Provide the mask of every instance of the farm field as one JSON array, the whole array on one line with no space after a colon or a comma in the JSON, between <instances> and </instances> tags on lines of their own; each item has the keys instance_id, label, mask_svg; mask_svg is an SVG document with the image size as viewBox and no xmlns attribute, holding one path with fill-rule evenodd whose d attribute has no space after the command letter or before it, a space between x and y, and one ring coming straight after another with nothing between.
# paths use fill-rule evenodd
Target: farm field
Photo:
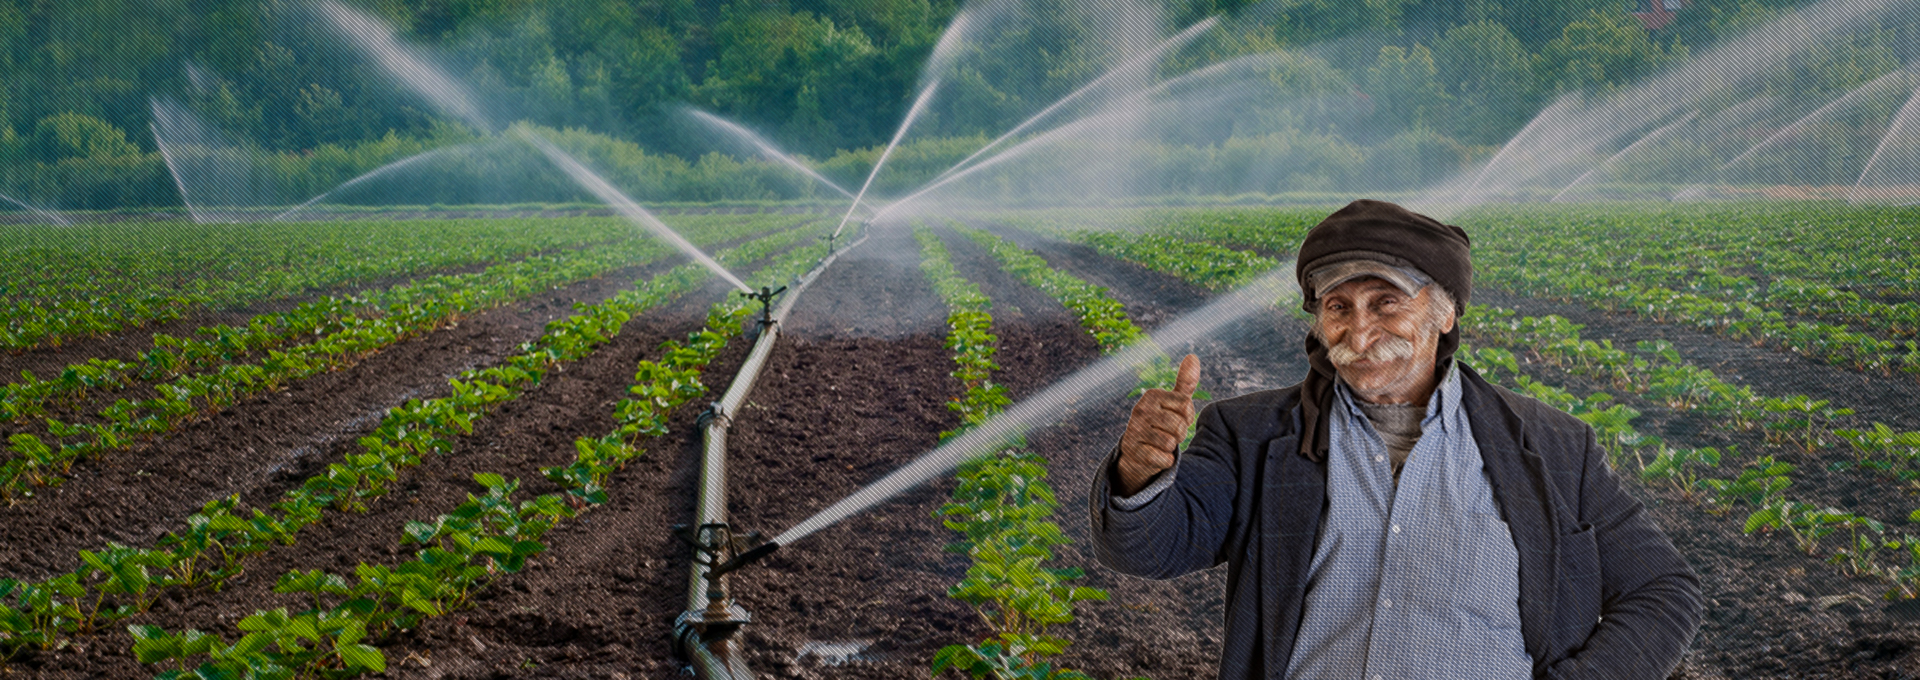
<instances>
[{"instance_id":1,"label":"farm field","mask_svg":"<svg viewBox=\"0 0 1920 680\"><path fill-rule=\"evenodd\" d=\"M148 678L225 664L268 663L331 678L678 677L672 623L683 612L692 551L670 529L692 517L701 444L697 420L746 360L758 305L628 223L610 217L519 217L246 225L119 222L76 227L0 226L6 353L0 359L0 587L0 678ZM1920 675L1920 258L1920 209L1738 203L1480 206L1447 218L1473 236L1476 276L1461 357L1495 382L1569 410L1595 426L1622 476L1702 577L1707 620L1674 678L1880 678ZM773 536L940 445L945 434L989 418L1290 260L1299 238L1333 206L987 211L880 221L803 291L729 438L729 521ZM1210 678L1221 647L1222 571L1159 583L1117 576L1093 562L1084 509L1093 468L1118 439L1131 398L1089 397L1015 445L784 548L729 578L730 592L754 619L742 632L750 668L774 678L919 678L936 663L991 657L994 636L1043 633L1070 643L1042 660L1098 678ZM769 211L662 216L751 287L786 285L822 258L838 215ZM1293 384L1306 372L1297 302L1282 300L1168 355L1199 354L1202 390L1219 399ZM992 596L998 542L1015 539L1043 553L1042 598L1072 611L1066 622ZM1016 533L985 527L1010 513L1039 513ZM1043 474L1050 490L981 491ZM1038 626L1012 630L1010 607Z\"/></svg>"}]
</instances>

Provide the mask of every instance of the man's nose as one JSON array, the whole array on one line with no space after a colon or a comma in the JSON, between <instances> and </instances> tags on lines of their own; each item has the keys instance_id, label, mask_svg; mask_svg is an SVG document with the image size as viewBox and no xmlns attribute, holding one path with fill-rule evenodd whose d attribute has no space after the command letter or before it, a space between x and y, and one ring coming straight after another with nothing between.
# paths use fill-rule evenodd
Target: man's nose
<instances>
[{"instance_id":1,"label":"man's nose","mask_svg":"<svg viewBox=\"0 0 1920 680\"><path fill-rule=\"evenodd\" d=\"M1349 331L1348 344L1353 351L1363 353L1384 334L1384 330L1377 317L1364 309L1354 315Z\"/></svg>"}]
</instances>

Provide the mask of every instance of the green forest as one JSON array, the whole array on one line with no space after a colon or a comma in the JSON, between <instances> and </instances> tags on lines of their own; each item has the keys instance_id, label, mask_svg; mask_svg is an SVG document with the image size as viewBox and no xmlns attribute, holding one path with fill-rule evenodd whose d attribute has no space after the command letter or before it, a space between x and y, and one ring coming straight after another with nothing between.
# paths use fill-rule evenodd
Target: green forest
<instances>
[{"instance_id":1,"label":"green forest","mask_svg":"<svg viewBox=\"0 0 1920 680\"><path fill-rule=\"evenodd\" d=\"M1649 31L1621 0L1167 0L1146 16L1105 17L1091 0L1026 0L1010 21L964 45L880 190L910 188L1114 65L1149 36L1155 41L1211 16L1222 23L1158 65L1168 75L1256 53L1284 54L1262 71L1261 94L1235 104L1223 123L1137 151L1143 163L1190 168L1165 183L1170 193L1414 187L1486 158L1554 98L1570 93L1605 94L1802 3L1795 0L1690 0L1669 25ZM689 124L682 107L695 107L745 124L840 182L857 184L907 111L943 32L966 6L954 0L361 0L349 4L392 23L402 41L421 48L469 88L491 118L551 131L646 200L766 200L820 196L808 182ZM150 130L155 100L174 102L250 149L265 176L262 202L294 203L375 167L434 148L480 141L492 134L442 116L316 22L301 0L0 0L0 192L55 208L177 207L181 200ZM1838 92L1910 60L1915 37L1891 28L1859 33L1777 87ZM514 154L495 150L437 180L450 187L503 182ZM1249 186L1234 183L1247 157L1287 157L1299 169ZM561 181L526 178L516 199L579 200L578 191ZM479 188L434 195L433 200L502 201ZM359 200L406 202L409 196L374 191Z\"/></svg>"}]
</instances>

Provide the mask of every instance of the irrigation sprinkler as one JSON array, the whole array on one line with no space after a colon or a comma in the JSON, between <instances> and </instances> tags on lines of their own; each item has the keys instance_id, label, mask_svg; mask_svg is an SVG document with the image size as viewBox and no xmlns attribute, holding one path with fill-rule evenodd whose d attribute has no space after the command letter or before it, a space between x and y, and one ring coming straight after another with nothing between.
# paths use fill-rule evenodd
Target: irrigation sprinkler
<instances>
[{"instance_id":1,"label":"irrigation sprinkler","mask_svg":"<svg viewBox=\"0 0 1920 680\"><path fill-rule=\"evenodd\" d=\"M708 678L751 678L742 658L743 649L735 637L736 633L753 618L726 593L722 576L773 553L779 547L757 532L738 535L727 523L709 523L698 526L680 525L673 528L673 533L695 550L694 564L706 568L705 576L707 605L703 608L686 610L674 622L675 646L687 660L694 662L696 673Z\"/></svg>"},{"instance_id":2,"label":"irrigation sprinkler","mask_svg":"<svg viewBox=\"0 0 1920 680\"><path fill-rule=\"evenodd\" d=\"M674 622L674 644L681 657L689 661L696 676L708 680L739 680L754 677L745 664L743 644L735 633L752 618L726 594L722 577L770 554L780 546L756 533L737 535L725 519L726 442L733 415L741 407L777 341L781 323L792 308L799 294L836 260L839 253L830 253L792 286L770 286L742 294L763 304L763 312L754 347L721 400L712 404L698 419L705 443L693 523L675 528L675 533L695 550L690 578L687 609ZM863 233L848 249L863 243L868 236ZM779 306L773 304L776 297L782 297Z\"/></svg>"},{"instance_id":3,"label":"irrigation sprinkler","mask_svg":"<svg viewBox=\"0 0 1920 680\"><path fill-rule=\"evenodd\" d=\"M742 292L741 294L762 304L762 313L759 328L764 329L776 322L773 317L773 299L788 290L788 287L783 285L776 289L764 286L757 292Z\"/></svg>"}]
</instances>

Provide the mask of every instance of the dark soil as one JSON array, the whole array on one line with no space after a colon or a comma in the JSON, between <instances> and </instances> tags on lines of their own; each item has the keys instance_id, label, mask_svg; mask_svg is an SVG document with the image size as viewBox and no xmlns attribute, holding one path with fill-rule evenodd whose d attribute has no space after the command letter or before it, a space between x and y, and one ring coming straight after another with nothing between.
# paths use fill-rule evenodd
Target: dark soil
<instances>
[{"instance_id":1,"label":"dark soil","mask_svg":"<svg viewBox=\"0 0 1920 680\"><path fill-rule=\"evenodd\" d=\"M637 278L662 271L672 263L627 268L513 305L474 315L436 332L395 345L345 370L323 374L244 402L150 444L75 463L70 479L12 507L0 507L0 574L36 579L77 566L76 550L97 548L109 541L146 546L206 502L237 493L250 502L270 502L285 489L357 447L354 439L375 427L387 410L408 400L445 396L449 378L472 367L490 365L514 353L518 345L541 335L547 322L571 314L574 301L599 301L631 286Z\"/></svg>"},{"instance_id":2,"label":"dark soil","mask_svg":"<svg viewBox=\"0 0 1920 680\"><path fill-rule=\"evenodd\" d=\"M956 418L944 405L959 391L943 341L945 311L924 280L910 236L882 229L806 290L730 437L730 514L740 528L776 534L931 449ZM691 518L700 442L691 404L675 413L671 430L610 482L611 502L549 533L550 552L482 592L475 608L438 618L382 643L394 678L670 678L684 671L672 651L672 622L688 605L689 551L668 529ZM944 592L964 574L966 559L941 550L954 536L933 516L951 489L951 481L926 484L781 550L730 578L732 592L755 619L743 632L751 668L769 678L925 678L932 654L945 645L980 641L987 629L976 613ZM1675 678L1891 678L1920 676L1920 607L1879 601L1882 583L1847 577L1778 537L1741 536L1743 512L1710 515L1671 491L1628 482L1701 575L1709 603L1706 623ZM551 489L536 469L571 457L573 437L604 433L636 361L697 326L705 306L727 291L716 287L631 321L621 338L490 416L450 455L429 460L364 515L338 515L304 533L296 546L265 555L224 592L176 592L135 622L222 632L254 609L300 605L269 590L273 577L295 567L346 571L360 561L392 564L407 557L397 539L402 523L444 512L475 488L471 473L489 470L523 478L527 495ZM1079 604L1076 621L1054 630L1075 643L1059 661L1098 677L1211 678L1220 651L1224 576L1218 569L1164 582L1121 577L1092 561L1083 507L1092 470L1117 439L1130 399L1088 400L1064 422L1029 434L1030 447L1049 458L1060 505L1056 520L1073 540L1053 563L1087 570L1080 584L1109 590L1112 601ZM242 427L211 420L198 444L225 452L198 474L187 463L151 477L210 496L228 488L266 495L286 478L268 474L252 491L237 478L270 464L242 453L258 436L285 437L277 451L315 447L295 476L351 447L354 414L379 411L412 385L444 385L444 374L484 353L450 344L395 358L392 377L361 368L335 391L387 389L356 407L287 405ZM1002 380L1018 400L1098 359L1094 344L1058 303L1003 274L982 248L940 228L957 268L992 297ZM122 534L135 541L176 523L197 502L109 501L105 497L154 493L155 480L125 476L73 482L110 512L77 502L39 513L81 526L4 535L5 573L65 563L31 555L62 555ZM1294 383L1305 370L1298 323L1275 311L1240 321L1207 342L1167 350L1202 357L1202 388L1221 398ZM1767 394L1803 392L1842 403L1882 402L1869 418L1920 430L1904 393L1869 393L1796 364L1770 370L1773 354L1712 338L1670 335L1689 358ZM1008 231L1058 267L1109 288L1143 327L1152 328L1205 302L1207 292L1070 245ZM31 655L0 668L0 677L147 678L159 669L132 662L125 632L109 632L54 653ZM1637 425L1677 443L1722 444L1716 424L1633 402L1646 415ZM1814 473L1846 453L1831 448L1801 463L1794 489L1842 504L1848 472ZM1612 338L1618 347L1657 330L1629 321L1576 317L1588 338ZM749 347L737 338L706 373L712 399L718 399ZM1900 495L1866 490L1876 482L1858 482L1857 503L1898 509ZM1535 366L1537 375L1580 393L1611 390ZM1509 298L1502 303L1538 315L1551 307Z\"/></svg>"},{"instance_id":3,"label":"dark soil","mask_svg":"<svg viewBox=\"0 0 1920 680\"><path fill-rule=\"evenodd\" d=\"M1825 561L1847 538L1842 535L1827 538L1812 557L1799 550L1787 535L1742 534L1751 506L1724 507L1704 504L1705 496L1690 498L1667 485L1628 484L1699 573L1708 602L1705 622L1679 674L1683 677L1778 677L1871 678L1920 676L1920 608L1915 601L1891 602L1882 598L1891 585L1873 577L1851 576ZM1475 302L1511 308L1526 316L1560 315L1582 325L1581 336L1631 349L1638 340L1667 339L1690 363L1710 369L1727 382L1747 385L1763 396L1802 394L1859 410L1854 427L1878 420L1902 431L1920 430L1920 387L1901 377L1875 379L1789 353L1765 349L1680 326L1642 323L1637 317L1607 313L1578 305L1516 297L1492 290L1476 290ZM1523 356L1528 373L1581 395L1604 391L1642 413L1635 428L1681 446L1739 447L1712 476L1730 479L1750 459L1765 455L1797 465L1787 494L1796 500L1889 520L1889 539L1906 534L1904 517L1920 504L1915 487L1869 471L1833 466L1852 459L1846 444L1834 442L1810 455L1797 444L1768 444L1759 432L1740 432L1704 414L1680 413L1608 385L1549 366L1537 356ZM1890 554L1882 563L1905 564Z\"/></svg>"},{"instance_id":4,"label":"dark soil","mask_svg":"<svg viewBox=\"0 0 1920 680\"><path fill-rule=\"evenodd\" d=\"M42 347L12 353L0 352L0 380L17 380L24 369L43 379L55 377L67 366L98 358L137 363L139 354L154 348L153 337L160 334L181 338L197 338L197 329L219 325L244 327L256 316L290 311L302 304L332 296L387 289L430 276L467 274L482 271L503 262L482 262L459 267L454 267L352 283L254 303L230 309L201 309L185 318L167 322L124 329L104 336L67 338L57 346Z\"/></svg>"}]
</instances>

